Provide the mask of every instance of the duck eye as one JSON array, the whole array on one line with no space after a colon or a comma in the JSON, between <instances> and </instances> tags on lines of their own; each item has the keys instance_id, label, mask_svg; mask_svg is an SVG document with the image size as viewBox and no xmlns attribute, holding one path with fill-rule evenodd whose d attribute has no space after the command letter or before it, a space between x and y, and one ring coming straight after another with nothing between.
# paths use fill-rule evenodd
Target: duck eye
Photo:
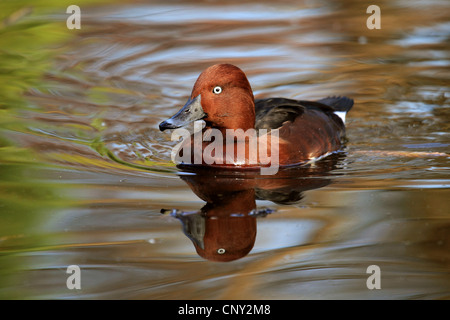
<instances>
[{"instance_id":1,"label":"duck eye","mask_svg":"<svg viewBox=\"0 0 450 320\"><path fill-rule=\"evenodd\" d=\"M218 94L220 94L222 92L222 88L220 86L216 86L215 88L214 86L213 93Z\"/></svg>"}]
</instances>

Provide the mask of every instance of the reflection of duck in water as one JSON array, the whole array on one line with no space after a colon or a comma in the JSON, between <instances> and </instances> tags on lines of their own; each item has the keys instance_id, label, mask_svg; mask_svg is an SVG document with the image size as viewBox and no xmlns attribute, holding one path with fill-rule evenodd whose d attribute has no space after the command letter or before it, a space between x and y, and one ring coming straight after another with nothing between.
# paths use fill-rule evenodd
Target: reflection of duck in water
<instances>
[{"instance_id":1,"label":"reflection of duck in water","mask_svg":"<svg viewBox=\"0 0 450 320\"><path fill-rule=\"evenodd\" d=\"M198 254L206 259L214 261L229 261L238 259L248 254L253 247L256 237L256 205L254 191L249 189L240 191L234 193L222 194L229 199L225 201L208 202L199 212L193 213L184 213L176 212L174 216L182 222L184 233L190 238L194 245Z\"/></svg>"},{"instance_id":2,"label":"reflection of duck in water","mask_svg":"<svg viewBox=\"0 0 450 320\"><path fill-rule=\"evenodd\" d=\"M256 239L257 217L264 216L274 211L269 209L257 209L256 200L268 200L280 204L292 204L300 201L304 191L323 187L332 182L326 173L335 168L339 155L335 155L316 163L314 166L300 167L279 171L277 175L269 177L243 172L233 173L203 168L196 168L194 173L180 176L190 187L196 195L207 203L199 212L183 212L175 209L170 213L182 222L184 233L191 239L198 254L205 259L222 262L235 260L246 256L252 249Z\"/></svg>"}]
</instances>

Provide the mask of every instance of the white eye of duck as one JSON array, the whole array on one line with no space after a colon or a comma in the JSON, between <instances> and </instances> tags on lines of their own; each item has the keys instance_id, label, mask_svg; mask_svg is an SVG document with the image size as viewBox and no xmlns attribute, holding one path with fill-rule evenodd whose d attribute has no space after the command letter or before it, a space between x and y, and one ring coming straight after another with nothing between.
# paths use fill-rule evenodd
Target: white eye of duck
<instances>
[{"instance_id":1,"label":"white eye of duck","mask_svg":"<svg viewBox=\"0 0 450 320\"><path fill-rule=\"evenodd\" d=\"M220 94L222 92L222 88L220 86L216 86L215 88L214 86L213 93L218 94Z\"/></svg>"}]
</instances>

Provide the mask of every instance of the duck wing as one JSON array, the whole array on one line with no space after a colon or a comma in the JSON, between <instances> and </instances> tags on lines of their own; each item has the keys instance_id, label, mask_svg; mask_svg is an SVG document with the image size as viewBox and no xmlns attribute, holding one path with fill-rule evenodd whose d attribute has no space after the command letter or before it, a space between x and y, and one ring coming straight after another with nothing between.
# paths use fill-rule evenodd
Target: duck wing
<instances>
[{"instance_id":1,"label":"duck wing","mask_svg":"<svg viewBox=\"0 0 450 320\"><path fill-rule=\"evenodd\" d=\"M255 129L273 129L281 127L287 120L293 122L296 118L311 109L319 110L327 114L332 114L336 112L348 112L353 105L353 100L346 97L329 97L316 101L296 100L284 98L277 98L259 99L255 100Z\"/></svg>"}]
</instances>

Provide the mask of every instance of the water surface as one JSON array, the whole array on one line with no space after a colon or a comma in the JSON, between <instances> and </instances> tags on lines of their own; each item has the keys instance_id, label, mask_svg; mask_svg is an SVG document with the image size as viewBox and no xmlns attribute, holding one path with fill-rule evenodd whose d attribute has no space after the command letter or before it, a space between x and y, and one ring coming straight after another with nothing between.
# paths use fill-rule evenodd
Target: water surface
<instances>
[{"instance_id":1,"label":"water surface","mask_svg":"<svg viewBox=\"0 0 450 320\"><path fill-rule=\"evenodd\" d=\"M332 1L226 2L192 1L82 5L82 30L66 30L66 7L55 4L44 9L15 8L1 26L10 50L3 53L3 93L0 165L0 294L1 298L104 299L442 299L450 298L449 105L449 7L447 1L381 1L381 30L369 30L366 26L366 4L351 0L338 3ZM157 124L175 113L185 102L199 73L210 65L225 62L237 65L245 71L257 98L275 96L312 100L335 95L347 95L356 101L347 119L347 143L342 153L314 165L289 171L272 178L202 172L193 175L172 165L169 154L175 143L167 132L160 133ZM69 290L66 285L68 265L81 267L81 290ZM368 290L366 283L369 265L379 265L381 272L381 289ZM229 262L216 261L230 253Z\"/></svg>"}]
</instances>

